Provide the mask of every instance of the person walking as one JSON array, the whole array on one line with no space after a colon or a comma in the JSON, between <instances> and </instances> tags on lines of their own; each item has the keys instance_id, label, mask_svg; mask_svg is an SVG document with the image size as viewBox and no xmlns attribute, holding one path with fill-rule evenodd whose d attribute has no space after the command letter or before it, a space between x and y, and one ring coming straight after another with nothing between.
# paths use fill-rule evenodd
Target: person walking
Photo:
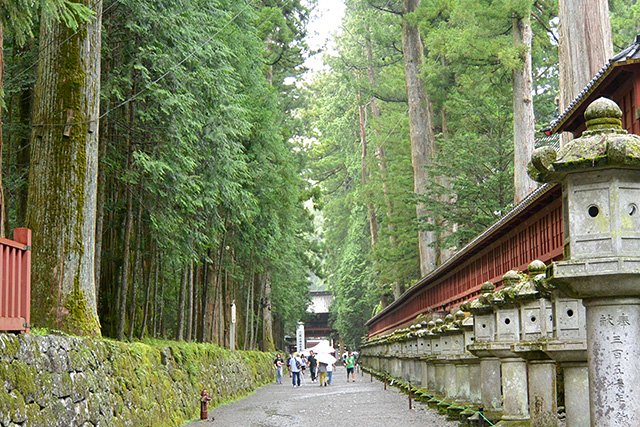
<instances>
[{"instance_id":1,"label":"person walking","mask_svg":"<svg viewBox=\"0 0 640 427\"><path fill-rule=\"evenodd\" d=\"M315 352L311 351L309 356L307 360L308 360L308 366L309 366L312 383L316 383L316 377L317 361L315 357Z\"/></svg>"},{"instance_id":2,"label":"person walking","mask_svg":"<svg viewBox=\"0 0 640 427\"><path fill-rule=\"evenodd\" d=\"M327 386L327 367L328 365L326 363L320 362L318 368L318 379L321 387L322 386Z\"/></svg>"},{"instance_id":3,"label":"person walking","mask_svg":"<svg viewBox=\"0 0 640 427\"><path fill-rule=\"evenodd\" d=\"M332 384L332 376L335 366L335 364L328 364L327 367L327 384L330 385Z\"/></svg>"},{"instance_id":4,"label":"person walking","mask_svg":"<svg viewBox=\"0 0 640 427\"><path fill-rule=\"evenodd\" d=\"M276 372L276 384L282 384L283 376L283 370L284 360L282 359L280 354L276 354L278 355L274 361L274 365Z\"/></svg>"},{"instance_id":5,"label":"person walking","mask_svg":"<svg viewBox=\"0 0 640 427\"><path fill-rule=\"evenodd\" d=\"M290 359L289 366L290 371L292 375L292 379L293 387L300 387L301 380L300 379L300 375L301 371L302 363L301 359L297 355L297 354L292 352Z\"/></svg>"},{"instance_id":6,"label":"person walking","mask_svg":"<svg viewBox=\"0 0 640 427\"><path fill-rule=\"evenodd\" d=\"M307 359L303 353L300 357L301 361L301 373L302 377L304 377L308 363Z\"/></svg>"},{"instance_id":7,"label":"person walking","mask_svg":"<svg viewBox=\"0 0 640 427\"><path fill-rule=\"evenodd\" d=\"M352 352L349 352L347 357L345 360L345 362L347 370L347 382L349 382L349 374L351 374L353 382L355 382L354 365L355 367L355 359Z\"/></svg>"}]
</instances>

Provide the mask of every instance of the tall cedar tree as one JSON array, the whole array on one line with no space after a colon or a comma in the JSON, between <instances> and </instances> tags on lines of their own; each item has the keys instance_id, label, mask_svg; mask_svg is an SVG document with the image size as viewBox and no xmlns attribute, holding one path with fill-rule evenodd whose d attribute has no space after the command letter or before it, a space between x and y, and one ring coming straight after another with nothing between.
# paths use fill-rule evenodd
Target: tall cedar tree
<instances>
[{"instance_id":1,"label":"tall cedar tree","mask_svg":"<svg viewBox=\"0 0 640 427\"><path fill-rule=\"evenodd\" d=\"M97 16L89 23L78 29L77 33L43 13L40 37L40 53L34 103L28 207L26 221L33 234L33 263L32 274L33 292L40 302L33 306L33 315L42 325L80 334L100 335L94 280L94 240L95 236L98 147L98 127L100 86L101 16L102 3L94 5ZM68 42L62 45L55 42L68 38ZM87 0L80 3L88 7L91 3Z\"/></svg>"}]
</instances>

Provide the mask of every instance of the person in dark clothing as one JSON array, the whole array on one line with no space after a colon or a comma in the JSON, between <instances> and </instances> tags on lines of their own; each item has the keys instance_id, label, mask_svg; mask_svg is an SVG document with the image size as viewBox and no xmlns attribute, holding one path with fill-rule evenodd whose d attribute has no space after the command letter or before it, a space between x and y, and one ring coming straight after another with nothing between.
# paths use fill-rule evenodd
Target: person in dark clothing
<instances>
[{"instance_id":1,"label":"person in dark clothing","mask_svg":"<svg viewBox=\"0 0 640 427\"><path fill-rule=\"evenodd\" d=\"M315 354L312 350L307 360L311 375L312 383L316 381L316 373L317 361L315 357Z\"/></svg>"}]
</instances>

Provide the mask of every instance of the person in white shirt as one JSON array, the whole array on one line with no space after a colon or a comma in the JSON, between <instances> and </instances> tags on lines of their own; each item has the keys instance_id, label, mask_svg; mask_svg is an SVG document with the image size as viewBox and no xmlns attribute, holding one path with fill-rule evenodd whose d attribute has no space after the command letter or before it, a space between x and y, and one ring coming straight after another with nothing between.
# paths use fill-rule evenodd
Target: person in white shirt
<instances>
[{"instance_id":1,"label":"person in white shirt","mask_svg":"<svg viewBox=\"0 0 640 427\"><path fill-rule=\"evenodd\" d=\"M328 364L327 367L327 384L330 385L331 385L332 381L332 377L333 371L335 367L335 364Z\"/></svg>"}]
</instances>

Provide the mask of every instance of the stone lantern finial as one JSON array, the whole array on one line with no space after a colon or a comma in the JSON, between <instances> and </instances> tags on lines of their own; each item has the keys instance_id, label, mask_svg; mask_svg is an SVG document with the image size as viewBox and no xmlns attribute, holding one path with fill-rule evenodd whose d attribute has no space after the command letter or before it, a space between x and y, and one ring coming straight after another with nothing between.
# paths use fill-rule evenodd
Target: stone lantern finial
<instances>
[{"instance_id":1,"label":"stone lantern finial","mask_svg":"<svg viewBox=\"0 0 640 427\"><path fill-rule=\"evenodd\" d=\"M622 112L618 105L613 101L607 98L602 97L590 104L585 111L584 115L586 122L587 131L585 132L587 136L592 134L613 132L611 133L627 134L627 131L622 129Z\"/></svg>"},{"instance_id":2,"label":"stone lantern finial","mask_svg":"<svg viewBox=\"0 0 640 427\"><path fill-rule=\"evenodd\" d=\"M520 276L515 270L511 270L509 271L503 275L503 280L504 286L505 288L509 288L514 286L518 284L520 280Z\"/></svg>"},{"instance_id":3,"label":"stone lantern finial","mask_svg":"<svg viewBox=\"0 0 640 427\"><path fill-rule=\"evenodd\" d=\"M491 282L486 282L481 285L481 293L484 294L492 293L495 289L495 285Z\"/></svg>"},{"instance_id":4,"label":"stone lantern finial","mask_svg":"<svg viewBox=\"0 0 640 427\"><path fill-rule=\"evenodd\" d=\"M528 268L528 272L530 276L536 276L540 274L545 274L546 270L546 266L547 267L545 263L539 260L534 260L529 264Z\"/></svg>"},{"instance_id":5,"label":"stone lantern finial","mask_svg":"<svg viewBox=\"0 0 640 427\"><path fill-rule=\"evenodd\" d=\"M621 126L622 111L615 102L607 98L599 98L590 105L584 113L587 129L580 137L569 142L557 152L554 148L547 146L534 150L528 169L530 177L539 182L560 182L567 174L607 167L620 167L640 169L640 139L637 135L629 134Z\"/></svg>"}]
</instances>

